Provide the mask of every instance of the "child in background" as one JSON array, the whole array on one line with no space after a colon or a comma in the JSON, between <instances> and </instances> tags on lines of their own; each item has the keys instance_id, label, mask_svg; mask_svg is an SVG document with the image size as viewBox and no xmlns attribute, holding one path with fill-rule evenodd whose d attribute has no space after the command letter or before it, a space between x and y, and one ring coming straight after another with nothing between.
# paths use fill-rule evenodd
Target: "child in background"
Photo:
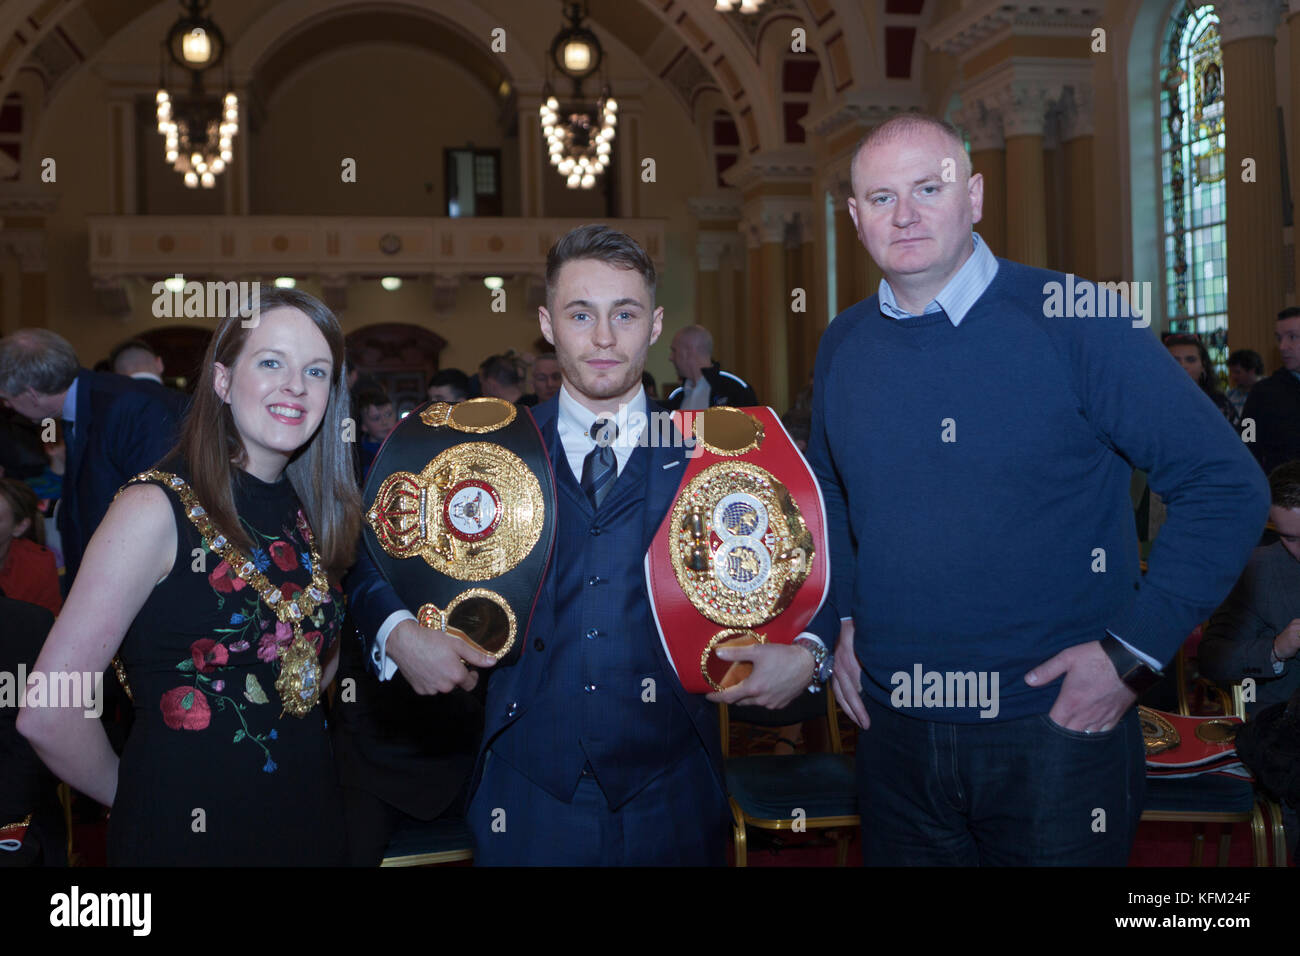
<instances>
[{"instance_id":1,"label":"child in background","mask_svg":"<svg viewBox=\"0 0 1300 956\"><path fill-rule=\"evenodd\" d=\"M6 597L42 606L57 616L62 605L55 554L42 545L43 525L35 493L25 484L14 479L0 478L0 589Z\"/></svg>"}]
</instances>

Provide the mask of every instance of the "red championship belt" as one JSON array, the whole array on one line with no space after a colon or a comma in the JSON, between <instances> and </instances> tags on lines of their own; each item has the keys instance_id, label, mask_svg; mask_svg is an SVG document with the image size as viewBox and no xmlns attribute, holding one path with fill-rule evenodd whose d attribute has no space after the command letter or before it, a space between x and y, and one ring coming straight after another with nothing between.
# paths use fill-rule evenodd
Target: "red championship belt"
<instances>
[{"instance_id":1,"label":"red championship belt","mask_svg":"<svg viewBox=\"0 0 1300 956\"><path fill-rule=\"evenodd\" d=\"M830 580L825 511L816 477L773 411L765 407L737 408L722 406L699 412L672 412L681 433L697 441L675 502L656 533L645 559L646 579L658 631L669 660L687 692L704 694L740 683L752 669L749 664L727 662L715 657L716 648L764 643L791 643L806 627L825 602Z\"/></svg>"},{"instance_id":2,"label":"red championship belt","mask_svg":"<svg viewBox=\"0 0 1300 956\"><path fill-rule=\"evenodd\" d=\"M1236 752L1235 736L1242 723L1240 718L1233 716L1198 717L1175 714L1140 706L1139 713L1146 751L1146 776L1189 777L1209 773L1249 778L1250 774L1241 763Z\"/></svg>"}]
</instances>

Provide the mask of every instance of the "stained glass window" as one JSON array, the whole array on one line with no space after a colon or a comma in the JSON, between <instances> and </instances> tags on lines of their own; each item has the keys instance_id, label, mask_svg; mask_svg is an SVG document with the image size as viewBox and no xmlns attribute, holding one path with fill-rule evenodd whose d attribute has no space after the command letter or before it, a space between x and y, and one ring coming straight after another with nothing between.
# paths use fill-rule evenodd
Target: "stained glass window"
<instances>
[{"instance_id":1,"label":"stained glass window","mask_svg":"<svg viewBox=\"0 0 1300 956\"><path fill-rule=\"evenodd\" d=\"M1208 348L1222 384L1226 389L1226 360L1228 352L1225 205L1224 77L1218 30L1218 18L1212 5L1184 1L1171 16L1162 61L1161 88L1161 152L1163 195L1163 245L1166 280L1168 331L1197 332Z\"/></svg>"}]
</instances>

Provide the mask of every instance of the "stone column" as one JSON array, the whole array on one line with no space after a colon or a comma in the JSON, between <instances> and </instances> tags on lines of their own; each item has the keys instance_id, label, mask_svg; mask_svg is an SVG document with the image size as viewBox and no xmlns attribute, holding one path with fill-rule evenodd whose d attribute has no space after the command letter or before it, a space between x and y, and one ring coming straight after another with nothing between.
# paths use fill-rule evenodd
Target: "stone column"
<instances>
[{"instance_id":1,"label":"stone column","mask_svg":"<svg viewBox=\"0 0 1300 956\"><path fill-rule=\"evenodd\" d=\"M110 189L109 204L113 215L134 215L138 211L136 192L137 165L135 128L136 124L135 108L132 96L128 93L114 91L109 103L110 127L110 144L109 161ZM146 142L162 153L164 146L164 138L156 133L156 123L153 135L146 137Z\"/></svg>"},{"instance_id":2,"label":"stone column","mask_svg":"<svg viewBox=\"0 0 1300 956\"><path fill-rule=\"evenodd\" d=\"M1063 193L1065 217L1063 271L1094 280L1098 279L1097 262L1096 212L1093 157L1094 132L1093 123L1093 92L1090 84L1080 83L1066 89L1061 105L1060 126L1063 149Z\"/></svg>"},{"instance_id":3,"label":"stone column","mask_svg":"<svg viewBox=\"0 0 1300 956\"><path fill-rule=\"evenodd\" d=\"M792 313L792 293L796 285L787 266L788 227L797 222L811 222L812 199L791 195L759 195L746 202L744 207L745 229L752 247L757 244L757 281L750 284L756 298L749 310L751 347L749 353L752 375L760 380L763 388L754 385L759 401L781 411L788 406L790 393L791 330L807 319L808 313Z\"/></svg>"},{"instance_id":4,"label":"stone column","mask_svg":"<svg viewBox=\"0 0 1300 956\"><path fill-rule=\"evenodd\" d=\"M735 355L739 338L736 322L733 270L742 259L741 237L738 231L740 208L738 196L715 195L690 199L687 204L697 221L696 246L697 268L695 314L693 321L710 329L720 354L731 360Z\"/></svg>"},{"instance_id":5,"label":"stone column","mask_svg":"<svg viewBox=\"0 0 1300 956\"><path fill-rule=\"evenodd\" d=\"M519 91L517 99L519 150L519 188L521 216L525 218L538 218L544 216L543 201L543 176L549 168L538 112L542 99L540 93L528 94Z\"/></svg>"},{"instance_id":6,"label":"stone column","mask_svg":"<svg viewBox=\"0 0 1300 956\"><path fill-rule=\"evenodd\" d=\"M837 314L871 294L866 288L865 267L861 260L868 258L858 238L856 230L847 206L847 200L853 195L848 174L833 180L828 184L834 203L833 215L835 250L837 300L834 305Z\"/></svg>"},{"instance_id":7,"label":"stone column","mask_svg":"<svg viewBox=\"0 0 1300 956\"><path fill-rule=\"evenodd\" d=\"M1036 267L1046 267L1046 223L1043 160L1043 132L1048 93L1040 87L1015 81L1000 91L999 100L1006 141L1006 185L1007 258Z\"/></svg>"},{"instance_id":8,"label":"stone column","mask_svg":"<svg viewBox=\"0 0 1300 956\"><path fill-rule=\"evenodd\" d=\"M972 173L982 174L984 200L982 218L974 227L995 255L1007 256L1007 213L1006 157L1001 114L984 102L976 101L964 107L957 117L958 123L969 138L971 149Z\"/></svg>"},{"instance_id":9,"label":"stone column","mask_svg":"<svg viewBox=\"0 0 1300 956\"><path fill-rule=\"evenodd\" d=\"M17 327L47 328L49 324L47 314L47 276L48 264L43 217L32 217L36 221L42 223L41 228L6 229L0 233L0 249L7 248L17 257L19 268L19 310Z\"/></svg>"},{"instance_id":10,"label":"stone column","mask_svg":"<svg viewBox=\"0 0 1300 956\"><path fill-rule=\"evenodd\" d=\"M1277 139L1277 109L1274 49L1279 6L1276 0L1221 0L1214 5L1219 15L1225 101L1227 290L1231 348L1251 348L1263 354L1270 368L1280 361L1274 338L1275 315L1283 306L1282 238L1280 149ZM1253 159L1253 176L1242 164Z\"/></svg>"},{"instance_id":11,"label":"stone column","mask_svg":"<svg viewBox=\"0 0 1300 956\"><path fill-rule=\"evenodd\" d=\"M1045 125L1043 143L1043 157L1046 267L1056 271L1065 271L1062 266L1064 260L1063 249L1063 152L1056 115L1049 113Z\"/></svg>"},{"instance_id":12,"label":"stone column","mask_svg":"<svg viewBox=\"0 0 1300 956\"><path fill-rule=\"evenodd\" d=\"M640 100L627 96L616 97L618 104L616 134L613 143L613 154L617 167L617 216L624 218L636 218L642 214L640 202L641 188L641 160L645 153L641 141L641 121ZM662 170L656 170L656 177L662 175ZM606 175L613 169L612 163Z\"/></svg>"}]
</instances>

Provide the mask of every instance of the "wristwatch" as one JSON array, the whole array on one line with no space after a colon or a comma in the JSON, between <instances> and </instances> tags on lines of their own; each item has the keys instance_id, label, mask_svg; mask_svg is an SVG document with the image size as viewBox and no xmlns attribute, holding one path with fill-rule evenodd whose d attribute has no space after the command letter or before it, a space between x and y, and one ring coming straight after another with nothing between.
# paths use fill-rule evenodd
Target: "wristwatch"
<instances>
[{"instance_id":1,"label":"wristwatch","mask_svg":"<svg viewBox=\"0 0 1300 956\"><path fill-rule=\"evenodd\" d=\"M1139 695L1158 682L1164 676L1161 672L1152 669L1112 635L1106 634L1099 642L1101 647L1106 653L1122 682Z\"/></svg>"},{"instance_id":2,"label":"wristwatch","mask_svg":"<svg viewBox=\"0 0 1300 956\"><path fill-rule=\"evenodd\" d=\"M818 687L824 686L832 675L834 666L834 659L825 646L819 642L803 637L794 639L793 644L807 649L812 655L814 660L813 683Z\"/></svg>"}]
</instances>

